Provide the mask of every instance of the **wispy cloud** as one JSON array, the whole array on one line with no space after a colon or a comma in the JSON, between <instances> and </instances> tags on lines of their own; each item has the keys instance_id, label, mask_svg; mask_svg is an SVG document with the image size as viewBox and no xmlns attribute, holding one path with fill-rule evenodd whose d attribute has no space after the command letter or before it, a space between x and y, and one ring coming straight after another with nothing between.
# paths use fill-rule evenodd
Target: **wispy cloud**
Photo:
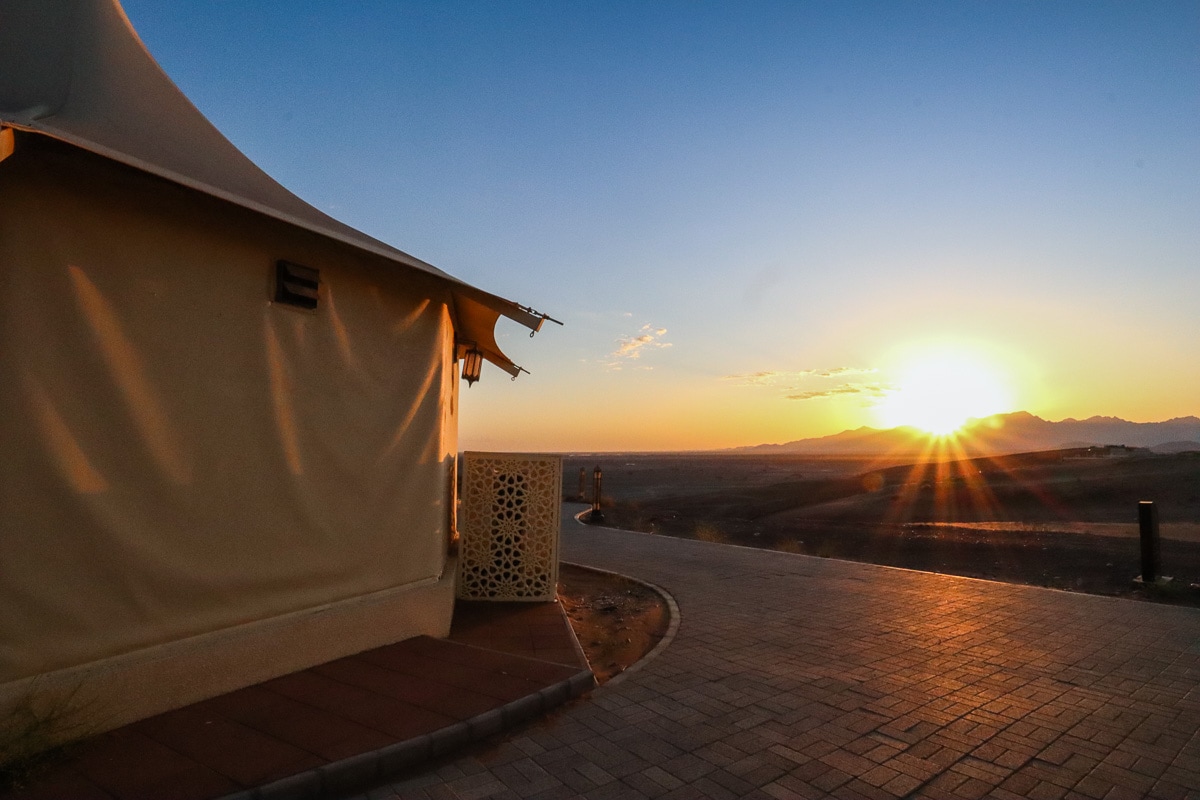
<instances>
[{"instance_id":1,"label":"wispy cloud","mask_svg":"<svg viewBox=\"0 0 1200 800\"><path fill-rule=\"evenodd\" d=\"M827 370L810 370L805 374L821 377L833 377L845 375L851 375L872 374L879 371L875 368L839 367Z\"/></svg>"},{"instance_id":2,"label":"wispy cloud","mask_svg":"<svg viewBox=\"0 0 1200 800\"><path fill-rule=\"evenodd\" d=\"M609 360L605 365L611 369L621 369L626 362L639 360L644 352L649 350L670 348L673 344L662 339L667 333L667 328L658 328L646 323L636 334L620 337L617 341L617 348L609 354Z\"/></svg>"},{"instance_id":3,"label":"wispy cloud","mask_svg":"<svg viewBox=\"0 0 1200 800\"><path fill-rule=\"evenodd\" d=\"M829 389L804 391L786 395L786 399L799 401L834 397L848 395L863 395L873 397L883 397L887 392L889 388L881 384L846 383Z\"/></svg>"},{"instance_id":4,"label":"wispy cloud","mask_svg":"<svg viewBox=\"0 0 1200 800\"><path fill-rule=\"evenodd\" d=\"M829 369L815 369L792 371L763 371L752 373L722 376L721 380L747 386L772 386L793 389L806 378L827 378L871 374L878 371L873 368L842 367Z\"/></svg>"},{"instance_id":5,"label":"wispy cloud","mask_svg":"<svg viewBox=\"0 0 1200 800\"><path fill-rule=\"evenodd\" d=\"M769 386L778 383L784 376L795 375L795 373L780 372L774 371L762 371L748 374L727 375L720 377L722 381L736 382L738 385L753 386Z\"/></svg>"},{"instance_id":6,"label":"wispy cloud","mask_svg":"<svg viewBox=\"0 0 1200 800\"><path fill-rule=\"evenodd\" d=\"M659 337L666 334L666 329L655 329L651 332L629 337L623 337L618 341L619 347L611 354L615 357L622 357L635 359L640 357L642 350L646 348L660 348L671 347L670 343L660 341ZM642 330L649 330L648 326Z\"/></svg>"},{"instance_id":7,"label":"wispy cloud","mask_svg":"<svg viewBox=\"0 0 1200 800\"><path fill-rule=\"evenodd\" d=\"M723 376L722 380L741 386L756 387L765 387L779 393L782 398L795 401L815 400L851 396L875 398L885 396L891 388L886 383L872 382L845 381L848 377L874 374L879 371L875 368L841 366L832 368L796 370L772 370ZM841 379L844 381L830 386L832 379Z\"/></svg>"}]
</instances>

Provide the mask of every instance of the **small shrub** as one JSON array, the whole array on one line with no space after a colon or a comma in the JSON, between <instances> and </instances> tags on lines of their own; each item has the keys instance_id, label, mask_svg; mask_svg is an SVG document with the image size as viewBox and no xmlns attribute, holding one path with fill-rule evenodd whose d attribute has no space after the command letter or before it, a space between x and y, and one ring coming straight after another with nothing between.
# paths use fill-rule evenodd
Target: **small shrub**
<instances>
[{"instance_id":1,"label":"small shrub","mask_svg":"<svg viewBox=\"0 0 1200 800\"><path fill-rule=\"evenodd\" d=\"M1200 585L1188 583L1184 581L1171 580L1142 585L1144 594L1147 598L1169 603L1190 602L1200 598Z\"/></svg>"},{"instance_id":2,"label":"small shrub","mask_svg":"<svg viewBox=\"0 0 1200 800\"><path fill-rule=\"evenodd\" d=\"M836 555L837 550L833 542L826 539L821 541L817 546L814 554L821 558L830 558Z\"/></svg>"},{"instance_id":3,"label":"small shrub","mask_svg":"<svg viewBox=\"0 0 1200 800\"><path fill-rule=\"evenodd\" d=\"M729 539L718 527L709 523L702 522L697 524L693 534L693 538L706 542L717 543L726 543Z\"/></svg>"},{"instance_id":4,"label":"small shrub","mask_svg":"<svg viewBox=\"0 0 1200 800\"><path fill-rule=\"evenodd\" d=\"M69 744L88 735L91 729L81 722L81 710L75 703L76 690L47 702L44 709L39 709L31 696L22 700L0 719L0 793L22 788L41 770L60 757Z\"/></svg>"}]
</instances>

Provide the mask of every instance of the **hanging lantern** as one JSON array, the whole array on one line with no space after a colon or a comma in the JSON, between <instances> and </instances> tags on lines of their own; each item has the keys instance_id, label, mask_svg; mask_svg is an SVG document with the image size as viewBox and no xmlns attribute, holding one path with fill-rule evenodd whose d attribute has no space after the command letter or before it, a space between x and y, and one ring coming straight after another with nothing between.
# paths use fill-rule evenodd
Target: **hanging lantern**
<instances>
[{"instance_id":1,"label":"hanging lantern","mask_svg":"<svg viewBox=\"0 0 1200 800\"><path fill-rule=\"evenodd\" d=\"M469 386L474 384L480 377L483 358L481 352L473 346L470 346L463 355L462 378L466 380Z\"/></svg>"}]
</instances>

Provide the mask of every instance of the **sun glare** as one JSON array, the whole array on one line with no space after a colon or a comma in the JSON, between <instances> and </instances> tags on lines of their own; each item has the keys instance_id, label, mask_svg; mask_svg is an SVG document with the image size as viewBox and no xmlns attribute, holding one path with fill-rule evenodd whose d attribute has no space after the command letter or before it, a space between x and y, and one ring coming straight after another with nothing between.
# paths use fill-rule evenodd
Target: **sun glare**
<instances>
[{"instance_id":1,"label":"sun glare","mask_svg":"<svg viewBox=\"0 0 1200 800\"><path fill-rule=\"evenodd\" d=\"M938 353L918 357L903 371L896 387L886 393L875 409L880 421L887 427L910 426L941 436L949 435L960 429L967 420L1009 411L1010 393L992 368L981 360L964 354Z\"/></svg>"}]
</instances>

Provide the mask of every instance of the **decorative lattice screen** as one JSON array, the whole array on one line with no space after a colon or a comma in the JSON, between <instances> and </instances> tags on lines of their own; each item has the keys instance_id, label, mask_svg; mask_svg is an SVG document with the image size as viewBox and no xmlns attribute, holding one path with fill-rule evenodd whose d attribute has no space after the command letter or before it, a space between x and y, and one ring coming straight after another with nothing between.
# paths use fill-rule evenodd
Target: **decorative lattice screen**
<instances>
[{"instance_id":1,"label":"decorative lattice screen","mask_svg":"<svg viewBox=\"0 0 1200 800\"><path fill-rule=\"evenodd\" d=\"M459 597L465 599L549 601L555 599L558 570L558 549L562 484L560 455L465 452L464 457L457 591Z\"/></svg>"}]
</instances>

